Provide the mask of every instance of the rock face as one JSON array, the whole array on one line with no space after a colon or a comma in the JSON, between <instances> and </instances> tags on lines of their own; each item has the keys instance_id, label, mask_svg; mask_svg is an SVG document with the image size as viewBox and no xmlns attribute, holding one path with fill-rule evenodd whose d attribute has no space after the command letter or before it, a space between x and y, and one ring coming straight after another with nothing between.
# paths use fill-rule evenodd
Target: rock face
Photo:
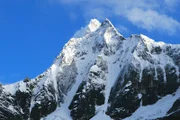
<instances>
[{"instance_id":1,"label":"rock face","mask_svg":"<svg viewBox=\"0 0 180 120\"><path fill-rule=\"evenodd\" d=\"M176 119L180 117L180 64L180 45L176 45L166 44L162 42L157 42L143 35L132 35L128 38L125 38L119 33L108 19L101 23L94 19L88 25L77 32L64 47L62 51L58 56L50 68L42 74L31 80L27 78L25 80L9 85L0 85L0 120L82 120L97 120L101 119L110 120L112 119L117 120L125 119L126 120L145 120L149 119L153 120L157 119L168 120Z\"/></svg>"}]
</instances>

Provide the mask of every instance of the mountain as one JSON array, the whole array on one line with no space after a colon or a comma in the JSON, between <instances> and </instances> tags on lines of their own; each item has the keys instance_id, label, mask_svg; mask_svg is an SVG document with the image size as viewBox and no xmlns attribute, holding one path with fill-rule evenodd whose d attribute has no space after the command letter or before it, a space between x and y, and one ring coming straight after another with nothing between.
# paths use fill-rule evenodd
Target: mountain
<instances>
[{"instance_id":1,"label":"mountain","mask_svg":"<svg viewBox=\"0 0 180 120\"><path fill-rule=\"evenodd\" d=\"M64 47L61 53L57 57L50 68L40 75L33 79L26 78L22 81L13 84L0 86L0 120L97 120L101 119L108 120L112 119L117 120L177 120L180 116L180 63L180 45L167 44L163 42L156 42L144 35L132 35L127 38L120 34L108 19L101 23L93 18L88 25L77 32L75 34Z\"/></svg>"}]
</instances>

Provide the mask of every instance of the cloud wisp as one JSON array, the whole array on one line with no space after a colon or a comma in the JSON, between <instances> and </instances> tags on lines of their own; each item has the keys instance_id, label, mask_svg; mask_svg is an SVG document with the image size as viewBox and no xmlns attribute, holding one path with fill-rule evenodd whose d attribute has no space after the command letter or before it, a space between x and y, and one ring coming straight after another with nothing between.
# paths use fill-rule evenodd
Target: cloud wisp
<instances>
[{"instance_id":1,"label":"cloud wisp","mask_svg":"<svg viewBox=\"0 0 180 120\"><path fill-rule=\"evenodd\" d=\"M131 0L58 0L61 4L75 7L80 8L81 12L84 16L86 18L94 18L103 19L107 17L122 17L126 19L134 25L140 28L144 29L148 31L162 31L170 35L174 34L178 31L180 27L180 23L167 14L168 13L173 11L180 2L177 0L163 0L159 1L155 0L135 0L137 1Z\"/></svg>"}]
</instances>

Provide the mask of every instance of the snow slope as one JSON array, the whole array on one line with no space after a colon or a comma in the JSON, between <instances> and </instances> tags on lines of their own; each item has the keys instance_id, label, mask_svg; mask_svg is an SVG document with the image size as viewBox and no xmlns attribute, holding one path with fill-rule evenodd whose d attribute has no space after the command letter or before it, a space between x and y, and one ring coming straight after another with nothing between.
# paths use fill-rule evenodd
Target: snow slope
<instances>
[{"instance_id":1,"label":"snow slope","mask_svg":"<svg viewBox=\"0 0 180 120\"><path fill-rule=\"evenodd\" d=\"M154 119L163 117L167 115L168 110L172 107L174 102L178 99L180 98L180 87L175 93L175 95L168 95L162 98L158 101L155 104L146 106L142 106L135 111L132 115L132 116L126 118L123 120L141 120L152 119L152 120Z\"/></svg>"},{"instance_id":2,"label":"snow slope","mask_svg":"<svg viewBox=\"0 0 180 120\"><path fill-rule=\"evenodd\" d=\"M3 86L3 91L15 97L18 90L23 93L31 93L29 113L31 117L32 111L40 108L40 113L42 108L47 102L51 102L45 107L52 111L50 113L40 116L41 120L72 120L72 112L69 108L74 99L74 96L79 94L77 92L83 81L86 83L82 92L83 94L87 92L89 86L93 85L96 89L100 89L101 85L106 87L100 91L104 94L104 103L101 105L95 105L95 114L90 120L97 120L102 119L107 120L111 120L112 118L106 114L107 109L111 106L110 96L113 89L118 83L120 87L118 91L124 90L121 88L130 86L134 83L128 84L124 76L132 69L136 70L138 74L138 82L144 82L144 70L153 70L152 73L147 72L147 74L153 75L153 79L158 81L160 78L164 83L169 82L168 73L175 77L177 82L180 81L180 75L179 71L180 67L180 63L178 59L180 55L180 45L176 45L166 44L162 42L156 42L144 35L132 35L128 38L124 38L116 29L108 19L101 23L97 19L92 19L88 25L75 33L73 37L68 42L64 47L61 53L57 57L52 66L43 73L30 81L26 82L22 81L9 85ZM180 90L175 91L175 95L169 94L164 95L154 104L145 106L141 105L133 114L124 120L134 120L139 119L143 120L150 119L154 119L166 116L168 111L173 105L176 100L180 98ZM139 100L141 100L143 95L139 91L138 96ZM8 109L12 111L15 107L9 105ZM51 108L51 104L56 103L56 108ZM129 89L125 89L125 92L129 92ZM163 71L160 75L159 69ZM152 112L148 110L152 108ZM166 71L170 69L169 73ZM166 69L168 65L169 69ZM124 87L123 84L127 84Z\"/></svg>"},{"instance_id":3,"label":"snow slope","mask_svg":"<svg viewBox=\"0 0 180 120\"><path fill-rule=\"evenodd\" d=\"M113 54L108 56L106 55L105 54L103 50L100 52L98 56L100 56L107 61L108 65L108 73L106 73L106 81L99 79L95 79L95 82L98 82L98 84L105 84L106 86L104 93L105 95L105 104L101 106L97 106L96 109L97 113L95 117L92 118L92 120L103 119L107 120L111 119L110 117L105 114L105 112L108 106L108 97L109 99L111 89L119 77L120 73L126 65L131 64L137 65L140 64L141 72L141 76L142 74L143 69L152 65L149 61L144 60L137 55L146 47L150 51L155 47L157 46L165 49L167 45L165 43L161 42L156 42L153 40L149 38L144 35L133 35L125 40L120 42L115 38L112 37L114 33L120 36L122 36L123 35L119 34L112 24L108 19L107 21L111 28L112 27L114 31L113 32L108 29L110 28L106 28L106 31L107 30L102 38L94 39L97 41L101 41L103 38L105 43L109 48ZM126 118L127 120L130 119L137 119L141 118L144 119L148 119L160 117L165 116L166 113L170 108L174 102L179 96L177 91L176 96L168 95L159 100L156 104L147 106L140 107L130 118ZM72 99L80 84L81 83L77 81L67 95L67 102L65 99L65 103L53 113L44 119L52 119L57 120L62 119L66 120L71 120L70 114L68 108ZM153 54L151 59L156 62L153 66L159 66L163 68L168 64L175 66L177 70L177 74L179 75L178 70L179 69L174 63L172 59L164 53L160 53L162 54ZM91 64L92 67L91 67L90 71L98 72L101 69L96 66ZM89 36L94 36L99 37L95 35L99 32L99 35L103 34L102 33L98 31L102 30L101 26L98 30L93 33L89 33ZM81 36L88 32L84 32L84 28L80 35L80 30L77 36L77 32L75 36L85 38ZM141 117L141 113L142 111L146 112L148 116ZM154 109L153 113L148 113L148 111L149 107ZM93 59L97 57L97 55L93 56L93 53L88 52ZM169 104L159 110L158 107L159 109L162 104L166 104L169 103ZM83 79L83 77L78 76L77 80L78 79ZM87 75L88 71L87 71L83 73L87 73L84 75ZM92 42L94 38L91 38L91 43ZM90 45L87 47L91 49ZM79 68L83 70L83 67ZM141 80L142 75L139 80L141 81ZM157 113L156 116L153 114ZM92 58L88 58L89 60ZM90 62L84 61L88 63ZM95 62L94 60L92 63ZM166 76L165 73L164 76ZM174 45L169 45L172 46ZM159 113L156 112L158 111Z\"/></svg>"}]
</instances>

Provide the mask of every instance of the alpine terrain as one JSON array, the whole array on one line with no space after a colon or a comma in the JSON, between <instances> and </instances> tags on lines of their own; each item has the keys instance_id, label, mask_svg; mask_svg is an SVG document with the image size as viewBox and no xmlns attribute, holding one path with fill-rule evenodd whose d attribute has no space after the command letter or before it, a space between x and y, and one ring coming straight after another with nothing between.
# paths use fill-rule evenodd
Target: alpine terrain
<instances>
[{"instance_id":1,"label":"alpine terrain","mask_svg":"<svg viewBox=\"0 0 180 120\"><path fill-rule=\"evenodd\" d=\"M51 67L45 72L33 79L26 78L22 81L13 84L0 86L0 120L102 120L176 120L180 119L180 45L167 44L163 42L156 42L144 35L132 35L127 38L120 34L108 19L101 23L95 19L92 19L88 25L75 33L75 34L64 47L61 53L57 57Z\"/></svg>"}]
</instances>

